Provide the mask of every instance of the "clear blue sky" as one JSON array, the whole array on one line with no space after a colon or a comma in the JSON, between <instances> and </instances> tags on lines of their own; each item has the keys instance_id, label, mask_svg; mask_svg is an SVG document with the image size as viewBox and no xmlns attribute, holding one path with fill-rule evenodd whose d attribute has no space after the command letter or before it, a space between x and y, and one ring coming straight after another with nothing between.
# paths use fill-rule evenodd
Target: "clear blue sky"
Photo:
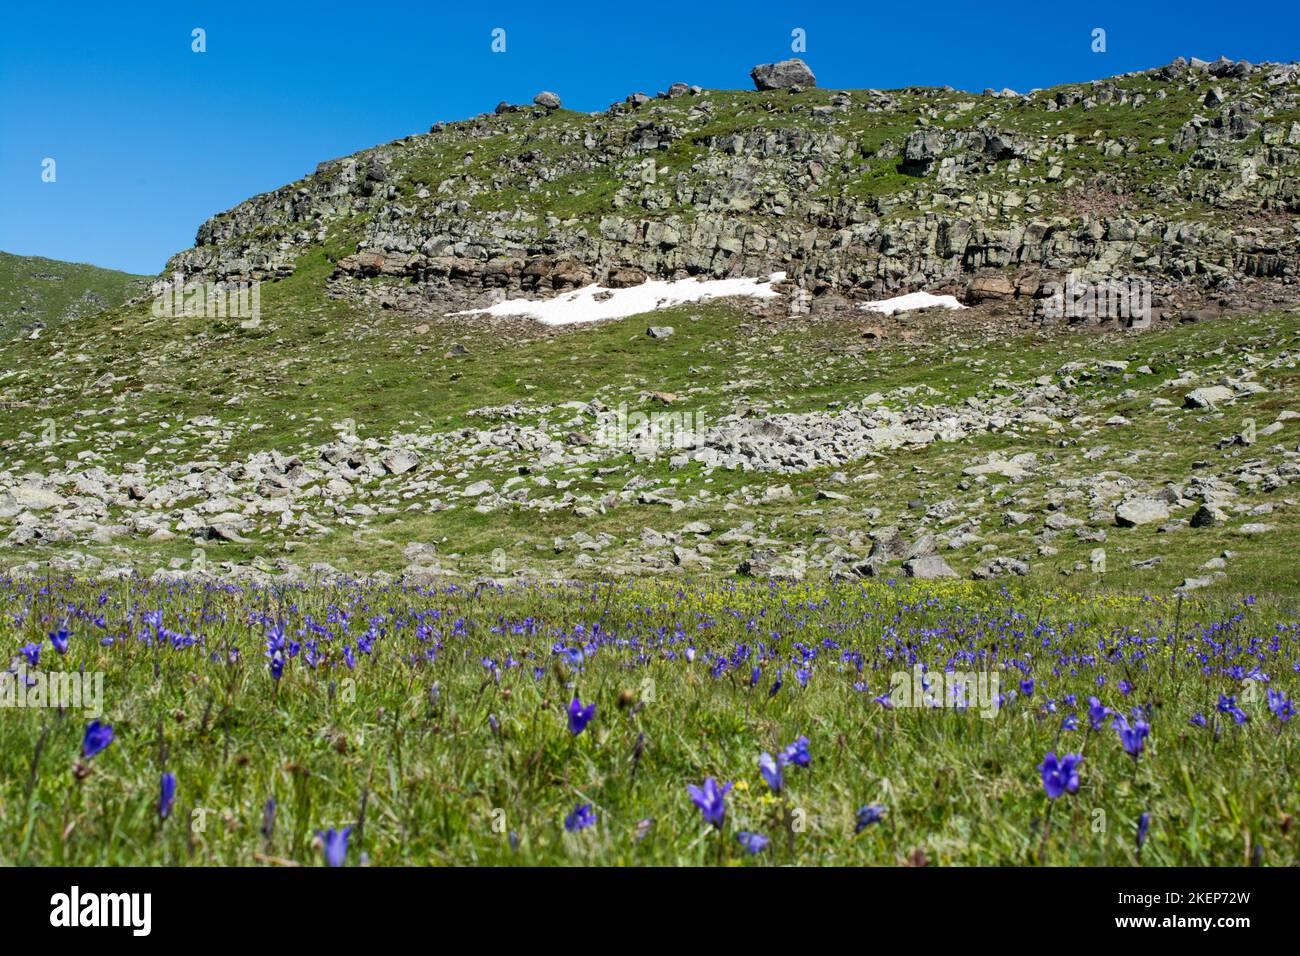
<instances>
[{"instance_id":1,"label":"clear blue sky","mask_svg":"<svg viewBox=\"0 0 1300 956\"><path fill-rule=\"evenodd\" d=\"M652 94L678 80L709 87L748 88L751 66L789 56L792 29L806 30L806 58L824 87L847 88L947 85L977 91L989 87L1023 90L1158 66L1179 55L1289 61L1300 57L1300 4L1045 2L824 3L811 8L788 2L416 3L397 0L295 3L188 2L48 3L7 0L0 15L0 250L84 262L142 273L159 272L169 255L192 244L197 226L211 215L310 172L318 162L490 109L499 101L526 102L542 88L559 92L568 108L596 111L638 89ZM1107 30L1107 52L1092 53L1090 33L1096 26ZM191 52L191 29L206 29L207 53ZM506 29L506 53L491 52L491 30ZM56 160L56 183L41 182L42 159Z\"/></svg>"}]
</instances>

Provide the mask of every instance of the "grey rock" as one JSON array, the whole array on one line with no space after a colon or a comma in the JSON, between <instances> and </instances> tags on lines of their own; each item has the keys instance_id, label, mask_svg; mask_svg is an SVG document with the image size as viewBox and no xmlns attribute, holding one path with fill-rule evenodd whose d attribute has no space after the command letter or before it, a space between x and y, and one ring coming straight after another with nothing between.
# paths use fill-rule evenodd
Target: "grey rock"
<instances>
[{"instance_id":1,"label":"grey rock","mask_svg":"<svg viewBox=\"0 0 1300 956\"><path fill-rule=\"evenodd\" d=\"M972 569L972 578L979 580L985 580L1010 575L1023 576L1030 573L1030 565L1026 562L1003 556L999 556L984 562Z\"/></svg>"},{"instance_id":2,"label":"grey rock","mask_svg":"<svg viewBox=\"0 0 1300 956\"><path fill-rule=\"evenodd\" d=\"M793 87L808 88L816 86L816 79L811 70L803 60L798 58L792 58L780 62L755 66L750 75L756 89L762 91L782 89L788 89Z\"/></svg>"},{"instance_id":3,"label":"grey rock","mask_svg":"<svg viewBox=\"0 0 1300 956\"><path fill-rule=\"evenodd\" d=\"M1274 529L1276 525L1265 523L1253 522L1244 524L1235 529L1238 534L1247 535L1257 535L1266 533Z\"/></svg>"},{"instance_id":4,"label":"grey rock","mask_svg":"<svg viewBox=\"0 0 1300 956\"><path fill-rule=\"evenodd\" d=\"M1195 389L1184 396L1184 403L1187 408L1214 408L1231 400L1234 396L1233 390L1224 386L1215 385Z\"/></svg>"},{"instance_id":5,"label":"grey rock","mask_svg":"<svg viewBox=\"0 0 1300 956\"><path fill-rule=\"evenodd\" d=\"M903 566L905 574L916 579L927 580L958 577L957 573L940 556L932 554L909 559Z\"/></svg>"},{"instance_id":6,"label":"grey rock","mask_svg":"<svg viewBox=\"0 0 1300 956\"><path fill-rule=\"evenodd\" d=\"M1163 502L1152 498L1135 498L1121 503L1116 509L1116 523L1123 527L1132 527L1166 520L1169 516L1168 506Z\"/></svg>"},{"instance_id":7,"label":"grey rock","mask_svg":"<svg viewBox=\"0 0 1300 956\"><path fill-rule=\"evenodd\" d=\"M407 448L393 448L380 456L380 462L385 471L394 475L401 475L412 470L420 464L420 456Z\"/></svg>"},{"instance_id":8,"label":"grey rock","mask_svg":"<svg viewBox=\"0 0 1300 956\"><path fill-rule=\"evenodd\" d=\"M1193 515L1190 521L1191 527L1196 528L1211 527L1222 523L1226 518L1223 512L1206 504L1202 504Z\"/></svg>"}]
</instances>

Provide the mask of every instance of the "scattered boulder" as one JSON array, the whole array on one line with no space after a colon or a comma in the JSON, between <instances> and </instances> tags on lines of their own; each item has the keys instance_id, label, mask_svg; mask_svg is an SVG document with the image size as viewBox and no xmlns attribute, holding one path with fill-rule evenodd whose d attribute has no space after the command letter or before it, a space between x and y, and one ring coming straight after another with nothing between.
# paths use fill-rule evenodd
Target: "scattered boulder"
<instances>
[{"instance_id":1,"label":"scattered boulder","mask_svg":"<svg viewBox=\"0 0 1300 956\"><path fill-rule=\"evenodd\" d=\"M623 266L611 270L604 283L610 288L626 288L639 285L647 281L647 275L643 270L633 267Z\"/></svg>"},{"instance_id":2,"label":"scattered boulder","mask_svg":"<svg viewBox=\"0 0 1300 956\"><path fill-rule=\"evenodd\" d=\"M62 507L68 503L64 497L54 492L34 486L20 486L13 489L8 493L17 508L36 511Z\"/></svg>"},{"instance_id":3,"label":"scattered boulder","mask_svg":"<svg viewBox=\"0 0 1300 956\"><path fill-rule=\"evenodd\" d=\"M780 62L755 66L750 75L758 91L797 88L811 88L816 86L816 80L812 71L802 59L792 58Z\"/></svg>"},{"instance_id":4,"label":"scattered boulder","mask_svg":"<svg viewBox=\"0 0 1300 956\"><path fill-rule=\"evenodd\" d=\"M380 463L388 474L400 475L410 471L417 467L420 462L420 457L414 452L405 448L395 448L389 450L380 456Z\"/></svg>"},{"instance_id":5,"label":"scattered boulder","mask_svg":"<svg viewBox=\"0 0 1300 956\"><path fill-rule=\"evenodd\" d=\"M907 576L922 580L959 577L957 573L939 555L931 554L913 558L904 563L903 570Z\"/></svg>"},{"instance_id":6,"label":"scattered boulder","mask_svg":"<svg viewBox=\"0 0 1300 956\"><path fill-rule=\"evenodd\" d=\"M1151 498L1135 498L1121 503L1116 510L1116 523L1123 527L1133 527L1166 520L1169 516L1168 506L1162 501Z\"/></svg>"},{"instance_id":7,"label":"scattered boulder","mask_svg":"<svg viewBox=\"0 0 1300 956\"><path fill-rule=\"evenodd\" d=\"M1224 513L1208 504L1202 504L1193 515L1189 522L1192 528L1212 527L1223 523L1227 519Z\"/></svg>"},{"instance_id":8,"label":"scattered boulder","mask_svg":"<svg viewBox=\"0 0 1300 956\"><path fill-rule=\"evenodd\" d=\"M967 288L966 299L968 303L974 304L990 300L995 301L1009 299L1015 295L1015 284L1009 276L998 274L981 276L972 279Z\"/></svg>"},{"instance_id":9,"label":"scattered boulder","mask_svg":"<svg viewBox=\"0 0 1300 956\"><path fill-rule=\"evenodd\" d=\"M403 554L410 565L422 565L437 560L437 546L429 543L413 542L403 547Z\"/></svg>"},{"instance_id":10,"label":"scattered boulder","mask_svg":"<svg viewBox=\"0 0 1300 956\"><path fill-rule=\"evenodd\" d=\"M1263 534L1273 530L1275 526L1273 524L1257 522L1250 522L1242 525L1236 529L1238 534L1247 535L1252 535Z\"/></svg>"},{"instance_id":11,"label":"scattered boulder","mask_svg":"<svg viewBox=\"0 0 1300 956\"><path fill-rule=\"evenodd\" d=\"M972 569L972 578L978 580L987 580L1008 575L1024 576L1030 573L1030 565L1026 562L1003 556L999 556L986 561Z\"/></svg>"},{"instance_id":12,"label":"scattered boulder","mask_svg":"<svg viewBox=\"0 0 1300 956\"><path fill-rule=\"evenodd\" d=\"M1190 408L1215 408L1219 405L1229 401L1234 397L1234 392L1229 387L1216 385L1194 389L1184 396L1184 406Z\"/></svg>"},{"instance_id":13,"label":"scattered boulder","mask_svg":"<svg viewBox=\"0 0 1300 956\"><path fill-rule=\"evenodd\" d=\"M869 555L870 559L877 563L900 560L908 556L908 546L897 527L891 526L874 530L871 535L873 542Z\"/></svg>"},{"instance_id":14,"label":"scattered boulder","mask_svg":"<svg viewBox=\"0 0 1300 956\"><path fill-rule=\"evenodd\" d=\"M556 94L549 91L542 91L535 96L533 101L535 105L548 110L554 110L561 108L561 98Z\"/></svg>"},{"instance_id":15,"label":"scattered boulder","mask_svg":"<svg viewBox=\"0 0 1300 956\"><path fill-rule=\"evenodd\" d=\"M739 563L737 570L739 574L759 579L770 580L801 581L804 576L803 563L798 559L780 560L773 551L767 549L753 552Z\"/></svg>"}]
</instances>

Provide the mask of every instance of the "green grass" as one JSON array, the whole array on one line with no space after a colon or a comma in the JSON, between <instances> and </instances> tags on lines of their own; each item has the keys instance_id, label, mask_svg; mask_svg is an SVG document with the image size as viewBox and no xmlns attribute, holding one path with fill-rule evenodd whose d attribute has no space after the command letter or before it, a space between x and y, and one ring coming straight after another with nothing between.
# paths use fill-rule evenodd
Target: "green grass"
<instances>
[{"instance_id":1,"label":"green grass","mask_svg":"<svg viewBox=\"0 0 1300 956\"><path fill-rule=\"evenodd\" d=\"M0 252L0 341L8 339L39 323L47 327L55 327L66 321L74 320L104 309L118 306L128 299L145 294L150 277L138 276L88 265L70 263L39 257L17 256Z\"/></svg>"},{"instance_id":2,"label":"green grass","mask_svg":"<svg viewBox=\"0 0 1300 956\"><path fill-rule=\"evenodd\" d=\"M329 586L267 591L121 583L101 588L57 580L48 589L9 582L0 587L0 642L43 642L42 669L103 675L103 720L114 726L115 742L90 760L78 753L87 717L77 710L12 709L0 723L0 864L319 865L316 830L354 825L348 864L886 864L923 860L935 865L1295 865L1300 859L1295 792L1296 727L1271 715L1261 690L1230 670L1259 666L1286 696L1296 693L1297 607L1294 602L1188 601L975 585L805 587L655 584L426 591ZM996 675L1007 701L996 711L884 707L874 700L917 661L936 672L965 651L962 668ZM310 619L321 659L314 670L300 653L276 684L264 656L263 621L282 620L294 641ZM1094 694L1115 711L1143 707L1152 729L1138 760L1126 755L1110 722L1088 731L1087 700ZM1079 792L1048 802L1035 769L1048 752L1082 752ZM705 826L685 790L709 776L731 783L724 834ZM807 737L811 766L786 766L784 793L773 796L757 770L760 752L777 753L801 735ZM1242 726L1219 714L1217 729L1190 725L1197 711L1214 719L1219 693L1236 697L1250 720ZM576 737L567 730L564 709L573 696L597 706L594 720ZM599 820L592 828L566 835L562 821L578 804L591 804ZM179 789L169 820L158 819L161 773L175 773ZM771 837L767 851L746 857L734 837L742 829ZM64 658L44 638L67 615L73 638ZM853 835L856 809L881 804L885 820ZM1141 813L1151 814L1150 837L1139 857L1133 834ZM585 651L580 667L550 651L556 642ZM155 609L163 615L161 641L140 616ZM263 834L264 803L277 801L274 830ZM377 635L368 654L355 652L369 625ZM1025 669L1036 680L1031 698L1019 687ZM734 665L711 674L717 656L733 658ZM345 664L344 643L356 654L355 670ZM1061 729L1072 712L1081 729Z\"/></svg>"}]
</instances>

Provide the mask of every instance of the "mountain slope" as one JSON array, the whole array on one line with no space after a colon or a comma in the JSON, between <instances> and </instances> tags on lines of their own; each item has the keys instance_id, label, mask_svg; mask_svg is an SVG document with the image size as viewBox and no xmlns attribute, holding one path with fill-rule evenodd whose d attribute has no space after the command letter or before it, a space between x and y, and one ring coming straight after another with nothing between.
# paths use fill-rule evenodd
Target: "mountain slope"
<instances>
[{"instance_id":1,"label":"mountain slope","mask_svg":"<svg viewBox=\"0 0 1300 956\"><path fill-rule=\"evenodd\" d=\"M149 278L83 264L70 263L39 257L17 256L0 252L0 340L44 326L49 327L107 308L114 307L147 291Z\"/></svg>"},{"instance_id":2,"label":"mountain slope","mask_svg":"<svg viewBox=\"0 0 1300 956\"><path fill-rule=\"evenodd\" d=\"M322 568L405 573L417 581L476 575L1026 575L1137 588L1300 586L1284 550L1300 529L1291 487L1300 476L1295 187L1300 134L1296 67L1193 64L1021 96L936 90L683 93L587 115L547 109L506 110L327 163L311 176L211 219L168 269L191 280L261 280L261 317L156 314L143 302L95 313L39 339L0 342L0 563L104 571L204 570L303 578ZM549 297L592 281L627 287L651 276L761 274L787 271L780 298L691 304L594 325L549 328L526 319L459 313L511 296ZM1154 286L1152 328L1141 332L1110 316L1048 322L1042 290L1075 269L1085 276L1142 276ZM861 301L919 288L959 293L970 309L868 316ZM640 417L692 433L690 443L660 442Z\"/></svg>"},{"instance_id":3,"label":"mountain slope","mask_svg":"<svg viewBox=\"0 0 1300 956\"><path fill-rule=\"evenodd\" d=\"M200 229L195 247L174 257L168 270L219 278L268 278L290 274L302 253L323 248L338 262L336 291L430 314L509 293L542 294L598 281L628 285L644 276L764 274L780 270L811 294L868 297L903 288L961 284L982 271L1016 274L1015 297L1032 306L1042 274L1074 269L1097 274L1142 274L1163 281L1162 298L1184 285L1232 290L1233 282L1258 278L1294 280L1300 260L1300 237L1293 218L1300 203L1300 67L1223 62L1188 64L1020 95L919 88L891 91L685 91L615 104L601 114L510 107L320 165L313 175L213 218Z\"/></svg>"}]
</instances>

